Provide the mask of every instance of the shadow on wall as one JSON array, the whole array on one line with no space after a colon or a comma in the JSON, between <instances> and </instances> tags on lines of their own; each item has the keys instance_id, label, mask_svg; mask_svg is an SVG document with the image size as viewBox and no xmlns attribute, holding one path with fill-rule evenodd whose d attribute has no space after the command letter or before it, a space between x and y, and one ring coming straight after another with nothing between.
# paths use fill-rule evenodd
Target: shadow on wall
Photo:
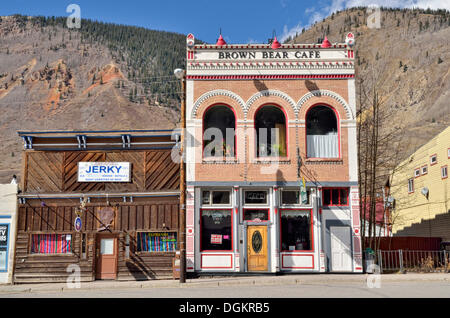
<instances>
[{"instance_id":1,"label":"shadow on wall","mask_svg":"<svg viewBox=\"0 0 450 318\"><path fill-rule=\"evenodd\" d=\"M282 171L278 169L276 173L276 182L277 186L281 186L285 185L286 180L283 175L283 172Z\"/></svg>"},{"instance_id":2,"label":"shadow on wall","mask_svg":"<svg viewBox=\"0 0 450 318\"><path fill-rule=\"evenodd\" d=\"M305 83L306 88L311 92L311 91L315 91L320 89L319 88L315 82L308 80L306 80Z\"/></svg>"},{"instance_id":3,"label":"shadow on wall","mask_svg":"<svg viewBox=\"0 0 450 318\"><path fill-rule=\"evenodd\" d=\"M260 92L263 91L268 90L268 88L265 84L265 83L259 80L255 79L256 80L253 80L254 85L256 89Z\"/></svg>"}]
</instances>

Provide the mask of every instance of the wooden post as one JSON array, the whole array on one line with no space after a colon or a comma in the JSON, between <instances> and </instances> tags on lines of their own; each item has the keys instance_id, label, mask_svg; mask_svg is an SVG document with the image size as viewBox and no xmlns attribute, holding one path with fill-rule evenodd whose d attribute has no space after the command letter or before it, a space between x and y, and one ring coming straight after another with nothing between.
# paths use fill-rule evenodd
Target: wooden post
<instances>
[{"instance_id":1,"label":"wooden post","mask_svg":"<svg viewBox=\"0 0 450 318\"><path fill-rule=\"evenodd\" d=\"M180 283L185 283L186 279L186 251L185 247L186 227L186 204L185 195L186 191L185 186L186 179L185 172L185 140L186 118L186 87L185 76L184 74L181 80L182 87L181 106L181 145L180 150L181 154L180 171L180 218L179 231L180 235L179 239L180 253Z\"/></svg>"}]
</instances>

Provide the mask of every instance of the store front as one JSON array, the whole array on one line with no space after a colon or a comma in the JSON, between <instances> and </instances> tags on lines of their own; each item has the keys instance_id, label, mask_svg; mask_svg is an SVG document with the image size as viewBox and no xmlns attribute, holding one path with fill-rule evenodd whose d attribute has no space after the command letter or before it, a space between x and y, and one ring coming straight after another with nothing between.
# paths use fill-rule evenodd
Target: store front
<instances>
[{"instance_id":1,"label":"store front","mask_svg":"<svg viewBox=\"0 0 450 318\"><path fill-rule=\"evenodd\" d=\"M170 158L174 144L171 131L123 131L97 132L89 131L75 135L69 132L19 132L25 142L24 161L24 173L19 196L17 234L15 254L14 283L66 282L68 278L78 277L80 281L105 280L141 280L173 278L173 261L179 248L179 165Z\"/></svg>"}]
</instances>

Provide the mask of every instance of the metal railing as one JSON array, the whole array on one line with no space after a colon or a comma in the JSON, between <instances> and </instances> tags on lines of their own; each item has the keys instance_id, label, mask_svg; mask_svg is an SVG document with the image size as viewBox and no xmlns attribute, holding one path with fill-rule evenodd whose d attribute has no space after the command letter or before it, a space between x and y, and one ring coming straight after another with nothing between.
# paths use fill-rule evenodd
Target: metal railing
<instances>
[{"instance_id":1,"label":"metal railing","mask_svg":"<svg viewBox=\"0 0 450 318\"><path fill-rule=\"evenodd\" d=\"M406 271L419 272L450 272L450 252L445 250L435 251L405 250L379 250L377 257L377 264L380 268L381 272L398 271L402 272Z\"/></svg>"}]
</instances>

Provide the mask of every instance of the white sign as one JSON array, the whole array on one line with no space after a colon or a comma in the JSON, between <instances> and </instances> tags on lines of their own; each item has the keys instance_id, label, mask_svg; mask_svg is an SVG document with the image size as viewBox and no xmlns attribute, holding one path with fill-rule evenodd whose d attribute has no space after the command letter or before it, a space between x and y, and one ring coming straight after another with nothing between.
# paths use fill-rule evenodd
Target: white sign
<instances>
[{"instance_id":1,"label":"white sign","mask_svg":"<svg viewBox=\"0 0 450 318\"><path fill-rule=\"evenodd\" d=\"M130 182L130 162L78 162L78 182Z\"/></svg>"}]
</instances>

